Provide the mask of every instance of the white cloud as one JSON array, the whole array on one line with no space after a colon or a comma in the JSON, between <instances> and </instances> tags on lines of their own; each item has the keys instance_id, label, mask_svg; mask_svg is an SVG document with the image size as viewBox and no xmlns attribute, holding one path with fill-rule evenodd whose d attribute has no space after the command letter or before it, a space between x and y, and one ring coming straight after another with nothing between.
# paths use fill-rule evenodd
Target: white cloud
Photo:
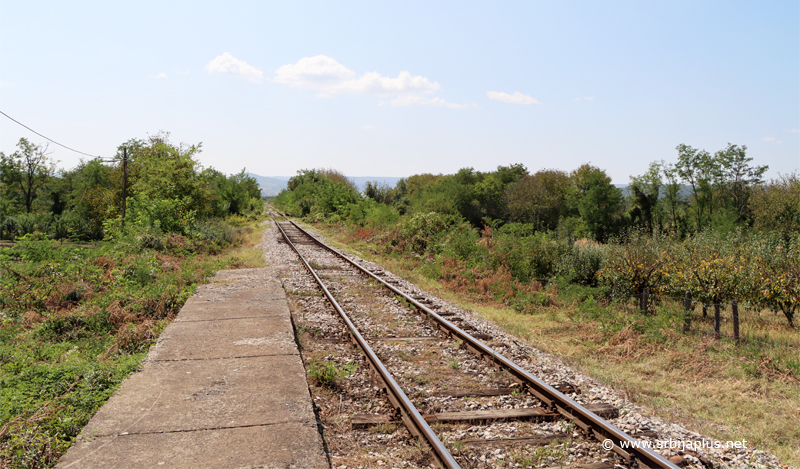
<instances>
[{"instance_id":1,"label":"white cloud","mask_svg":"<svg viewBox=\"0 0 800 469\"><path fill-rule=\"evenodd\" d=\"M155 75L151 75L150 78L160 79L167 78L167 74L163 72L161 72Z\"/></svg>"},{"instance_id":2,"label":"white cloud","mask_svg":"<svg viewBox=\"0 0 800 469\"><path fill-rule=\"evenodd\" d=\"M247 79L252 82L259 83L263 80L263 72L259 69L241 60L234 57L226 51L212 60L205 67L209 73L219 73L236 75Z\"/></svg>"},{"instance_id":3,"label":"white cloud","mask_svg":"<svg viewBox=\"0 0 800 469\"><path fill-rule=\"evenodd\" d=\"M788 129L790 130L786 130L786 132L795 133L800 133L800 129Z\"/></svg>"},{"instance_id":4,"label":"white cloud","mask_svg":"<svg viewBox=\"0 0 800 469\"><path fill-rule=\"evenodd\" d=\"M520 92L515 92L514 94L510 94L503 92L488 91L487 96L491 99L500 101L505 103L516 104L539 104L539 102L534 98L528 95L525 95Z\"/></svg>"},{"instance_id":5,"label":"white cloud","mask_svg":"<svg viewBox=\"0 0 800 469\"><path fill-rule=\"evenodd\" d=\"M371 130L375 128L375 127L371 125L366 124L361 126L362 130Z\"/></svg>"},{"instance_id":6,"label":"white cloud","mask_svg":"<svg viewBox=\"0 0 800 469\"><path fill-rule=\"evenodd\" d=\"M783 142L779 140L778 140L774 137L765 137L761 139L766 142L774 143L779 144Z\"/></svg>"},{"instance_id":7,"label":"white cloud","mask_svg":"<svg viewBox=\"0 0 800 469\"><path fill-rule=\"evenodd\" d=\"M441 98L435 97L428 98L416 95L411 95L409 96L401 96L392 100L390 103L393 106L404 106L417 104L424 105L432 105L441 106L453 109L458 109L470 107L478 107L474 104L461 104L448 102Z\"/></svg>"},{"instance_id":8,"label":"white cloud","mask_svg":"<svg viewBox=\"0 0 800 469\"><path fill-rule=\"evenodd\" d=\"M595 97L585 97L585 98L587 101L591 101L595 99Z\"/></svg>"},{"instance_id":9,"label":"white cloud","mask_svg":"<svg viewBox=\"0 0 800 469\"><path fill-rule=\"evenodd\" d=\"M403 71L395 78L383 76L376 72L368 72L357 78L356 73L333 59L324 55L319 55L314 57L304 57L295 64L288 64L281 67L276 71L275 82L295 87L315 90L319 92L317 96L324 97L341 93L375 95L385 97L390 96L413 95L432 93L440 89L440 85L422 76L413 76L407 71Z\"/></svg>"}]
</instances>

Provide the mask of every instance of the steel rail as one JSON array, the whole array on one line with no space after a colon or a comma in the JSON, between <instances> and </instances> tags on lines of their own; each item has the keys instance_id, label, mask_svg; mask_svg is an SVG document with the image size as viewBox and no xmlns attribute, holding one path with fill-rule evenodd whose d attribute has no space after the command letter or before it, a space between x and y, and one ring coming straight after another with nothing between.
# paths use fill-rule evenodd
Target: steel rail
<instances>
[{"instance_id":1,"label":"steel rail","mask_svg":"<svg viewBox=\"0 0 800 469\"><path fill-rule=\"evenodd\" d=\"M426 440L433 450L434 455L441 466L447 469L460 469L460 465L456 461L391 375L360 333L354 324L332 295L321 279L302 255L272 214L273 220L287 242L294 250L307 270L314 278L326 297L349 328L351 336L362 350L369 361L371 366L379 375L384 382L390 399L395 406L401 410L403 421L411 433ZM302 233L314 240L318 245L325 246L315 238L295 225Z\"/></svg>"},{"instance_id":2,"label":"steel rail","mask_svg":"<svg viewBox=\"0 0 800 469\"><path fill-rule=\"evenodd\" d=\"M632 464L635 460L648 467L667 469L678 469L678 467L663 456L647 447L609 422L595 414L578 403L514 363L462 329L363 267L335 249L323 243L286 217L293 226L311 238L317 244L342 258L365 274L381 283L396 294L404 298L439 324L440 328L459 340L489 361L506 370L528 389L530 393L574 423L586 433L600 441L610 440L614 443L613 450Z\"/></svg>"}]
</instances>

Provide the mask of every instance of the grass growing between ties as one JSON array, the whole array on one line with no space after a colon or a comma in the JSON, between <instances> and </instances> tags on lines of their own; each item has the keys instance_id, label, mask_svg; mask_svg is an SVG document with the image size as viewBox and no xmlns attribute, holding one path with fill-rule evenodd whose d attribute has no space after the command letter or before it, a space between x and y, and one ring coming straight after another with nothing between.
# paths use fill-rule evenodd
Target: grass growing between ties
<instances>
[{"instance_id":1,"label":"grass growing between ties","mask_svg":"<svg viewBox=\"0 0 800 469\"><path fill-rule=\"evenodd\" d=\"M499 271L479 282L469 276L475 274L451 262L388 250L364 237L355 236L347 226L316 224L315 228L325 234L332 243L379 264L430 292L474 311L536 347L560 357L568 364L604 383L627 394L628 398L664 420L679 423L693 431L722 440L747 440L747 445L773 453L787 464L800 467L800 427L796 424L800 411L800 328L789 326L782 315L768 310L740 308L743 343L737 344L724 336L720 341L713 338L713 308L704 316L698 305L691 314L692 328L690 333L682 332L684 313L681 302L665 300L655 306L652 314L641 315L633 301L611 300L605 289L556 280L544 286L535 285L524 293L525 304L516 303L491 292L523 291L521 286ZM730 310L725 310L723 326L724 334L731 335Z\"/></svg>"},{"instance_id":2,"label":"grass growing between ties","mask_svg":"<svg viewBox=\"0 0 800 469\"><path fill-rule=\"evenodd\" d=\"M262 229L252 222L233 219L219 224L225 231L226 239L194 239L175 234L145 239L134 237L88 246L64 246L40 236L28 235L18 240L14 247L0 248L0 467L29 468L52 467L92 416L128 375L137 369L148 349L200 283L219 269L263 266L263 253L251 246L259 244Z\"/></svg>"}]
</instances>

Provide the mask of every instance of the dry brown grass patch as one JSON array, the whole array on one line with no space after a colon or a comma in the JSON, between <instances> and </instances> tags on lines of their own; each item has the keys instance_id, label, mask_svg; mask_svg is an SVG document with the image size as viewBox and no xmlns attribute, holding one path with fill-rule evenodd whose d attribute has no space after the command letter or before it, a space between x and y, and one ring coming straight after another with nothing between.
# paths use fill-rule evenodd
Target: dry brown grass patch
<instances>
[{"instance_id":1,"label":"dry brown grass patch","mask_svg":"<svg viewBox=\"0 0 800 469\"><path fill-rule=\"evenodd\" d=\"M22 325L24 329L29 329L40 323L44 322L46 318L42 315L35 311L31 310L25 312L22 316Z\"/></svg>"}]
</instances>

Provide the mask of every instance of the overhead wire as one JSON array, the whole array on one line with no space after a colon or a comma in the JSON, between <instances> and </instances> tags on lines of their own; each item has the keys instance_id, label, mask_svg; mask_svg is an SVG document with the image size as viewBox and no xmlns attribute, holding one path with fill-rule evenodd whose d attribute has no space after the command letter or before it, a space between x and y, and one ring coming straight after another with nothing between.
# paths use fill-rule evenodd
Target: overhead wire
<instances>
[{"instance_id":1,"label":"overhead wire","mask_svg":"<svg viewBox=\"0 0 800 469\"><path fill-rule=\"evenodd\" d=\"M98 155L94 155L90 154L71 148L56 141L36 131L24 124L18 121L2 111L0 111L0 114L37 135L47 140L68 150L87 156L94 158L99 159L106 161L114 161L115 158L102 157Z\"/></svg>"}]
</instances>

